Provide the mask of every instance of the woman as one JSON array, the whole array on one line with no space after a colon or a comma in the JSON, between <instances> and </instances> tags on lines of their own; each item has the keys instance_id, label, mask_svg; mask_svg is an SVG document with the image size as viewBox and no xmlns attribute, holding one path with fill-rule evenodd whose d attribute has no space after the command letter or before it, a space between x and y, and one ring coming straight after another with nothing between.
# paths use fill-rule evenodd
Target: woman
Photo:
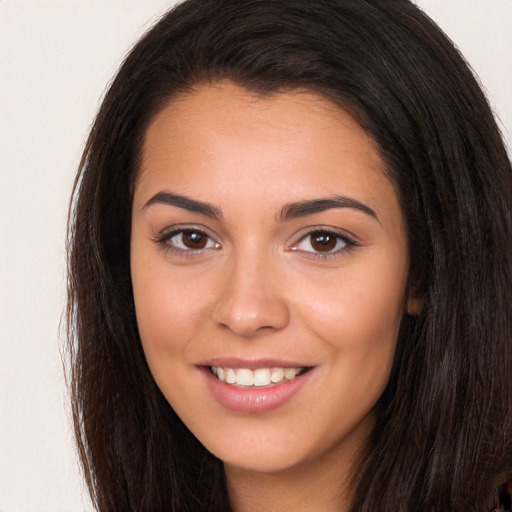
<instances>
[{"instance_id":1,"label":"woman","mask_svg":"<svg viewBox=\"0 0 512 512\"><path fill-rule=\"evenodd\" d=\"M228 510L477 511L511 507L506 485L495 498L498 485L512 477L511 314L511 168L500 135L483 94L459 54L435 25L408 0L278 1L263 0L232 2L188 0L169 12L132 50L108 91L88 140L75 188L70 228L69 320L74 417L80 455L91 494L98 510Z\"/></svg>"}]
</instances>

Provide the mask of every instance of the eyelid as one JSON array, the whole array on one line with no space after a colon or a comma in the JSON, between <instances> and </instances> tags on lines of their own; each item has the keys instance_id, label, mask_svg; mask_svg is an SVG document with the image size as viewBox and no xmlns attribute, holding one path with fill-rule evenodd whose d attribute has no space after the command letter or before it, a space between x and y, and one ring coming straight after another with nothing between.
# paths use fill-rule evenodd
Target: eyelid
<instances>
[{"instance_id":1,"label":"eyelid","mask_svg":"<svg viewBox=\"0 0 512 512\"><path fill-rule=\"evenodd\" d=\"M306 255L310 255L314 257L319 257L323 258L330 257L335 257L349 250L353 247L356 247L362 245L351 235L349 235L343 230L331 226L319 225L317 226L311 226L300 231L296 234L292 243L288 246L289 250L300 252ZM324 233L330 235L342 240L345 244L345 246L335 251L330 252L312 251L301 250L297 248L297 245L307 237L316 233Z\"/></svg>"},{"instance_id":2,"label":"eyelid","mask_svg":"<svg viewBox=\"0 0 512 512\"><path fill-rule=\"evenodd\" d=\"M166 250L173 251L180 254L194 256L213 249L220 249L221 245L217 240L217 237L206 227L202 225L188 224L175 224L164 228L156 233L153 238L155 243L162 246ZM214 247L210 247L199 249L183 249L168 243L173 237L187 231L197 232L206 236L214 242Z\"/></svg>"}]
</instances>

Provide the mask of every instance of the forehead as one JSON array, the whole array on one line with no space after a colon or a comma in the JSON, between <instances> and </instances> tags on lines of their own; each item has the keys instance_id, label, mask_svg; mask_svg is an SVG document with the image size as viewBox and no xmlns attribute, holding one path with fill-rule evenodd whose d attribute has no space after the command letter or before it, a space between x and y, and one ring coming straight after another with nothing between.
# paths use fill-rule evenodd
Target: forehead
<instances>
[{"instance_id":1,"label":"forehead","mask_svg":"<svg viewBox=\"0 0 512 512\"><path fill-rule=\"evenodd\" d=\"M266 191L278 193L280 189L293 199L304 199L308 195L321 196L338 193L352 192L360 200L377 206L391 196L396 200L393 188L386 175L385 168L374 141L350 114L332 102L312 92L290 91L264 96L248 91L230 82L222 82L201 87L172 99L164 109L154 117L145 134L140 170L137 181L136 191L168 186L176 191L200 196L213 193L218 185L249 197L252 188L255 200L262 199L256 183L263 184Z\"/></svg>"},{"instance_id":2,"label":"forehead","mask_svg":"<svg viewBox=\"0 0 512 512\"><path fill-rule=\"evenodd\" d=\"M212 138L218 136L240 138L242 128L250 129L250 145L255 147L265 139L273 139L277 145L296 140L298 144L304 138L308 138L317 144L321 142L326 146L330 145L334 150L336 146L364 153L368 164L381 171L384 167L375 142L361 127L353 116L332 101L318 94L304 90L293 90L263 95L247 90L227 80L199 87L173 97L168 103L150 122L145 134L143 146L143 158L140 173L144 172L152 151L165 145L168 151L175 147L175 152L180 151L180 143L187 139L197 140L201 137L207 135Z\"/></svg>"}]
</instances>

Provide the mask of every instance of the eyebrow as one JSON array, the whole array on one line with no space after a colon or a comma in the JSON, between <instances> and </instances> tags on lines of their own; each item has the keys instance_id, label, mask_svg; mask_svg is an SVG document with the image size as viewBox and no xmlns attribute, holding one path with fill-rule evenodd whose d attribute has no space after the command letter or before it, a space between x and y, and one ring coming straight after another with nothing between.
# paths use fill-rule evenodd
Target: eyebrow
<instances>
[{"instance_id":1,"label":"eyebrow","mask_svg":"<svg viewBox=\"0 0 512 512\"><path fill-rule=\"evenodd\" d=\"M354 199L344 196L340 196L336 195L331 197L290 203L286 204L282 209L279 217L281 221L288 220L321 212L329 209L338 208L351 208L359 210L378 220L376 212L368 206Z\"/></svg>"},{"instance_id":2,"label":"eyebrow","mask_svg":"<svg viewBox=\"0 0 512 512\"><path fill-rule=\"evenodd\" d=\"M376 212L368 206L352 198L337 195L331 197L288 203L282 208L278 218L280 221L284 221L321 212L327 210L337 208L351 208L359 210L378 220ZM222 210L219 206L207 202L201 201L182 195L176 194L169 192L159 192L149 199L144 205L142 209L145 209L155 204L161 204L178 207L192 212L199 213L211 218L220 219L224 216Z\"/></svg>"},{"instance_id":3,"label":"eyebrow","mask_svg":"<svg viewBox=\"0 0 512 512\"><path fill-rule=\"evenodd\" d=\"M193 199L183 195L180 195L168 192L159 192L148 200L143 207L143 210L155 204L161 204L178 207L192 212L199 213L211 218L218 219L223 217L222 209L218 206L205 202Z\"/></svg>"}]
</instances>

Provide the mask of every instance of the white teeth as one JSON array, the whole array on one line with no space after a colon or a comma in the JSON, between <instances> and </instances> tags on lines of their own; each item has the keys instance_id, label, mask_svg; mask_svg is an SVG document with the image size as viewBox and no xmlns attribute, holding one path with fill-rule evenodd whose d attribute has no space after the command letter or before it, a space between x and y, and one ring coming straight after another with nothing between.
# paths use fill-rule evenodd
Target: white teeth
<instances>
[{"instance_id":1,"label":"white teeth","mask_svg":"<svg viewBox=\"0 0 512 512\"><path fill-rule=\"evenodd\" d=\"M255 387L256 386L266 386L270 385L271 382L270 369L266 368L260 368L253 371L254 378L253 378Z\"/></svg>"},{"instance_id":2,"label":"white teeth","mask_svg":"<svg viewBox=\"0 0 512 512\"><path fill-rule=\"evenodd\" d=\"M245 386L252 386L254 382L254 378L253 373L250 369L238 369L236 372L236 381L238 385Z\"/></svg>"},{"instance_id":3,"label":"white teeth","mask_svg":"<svg viewBox=\"0 0 512 512\"><path fill-rule=\"evenodd\" d=\"M231 368L228 368L225 372L226 378L226 382L230 384L234 384L236 381L236 375L235 371Z\"/></svg>"},{"instance_id":4,"label":"white teeth","mask_svg":"<svg viewBox=\"0 0 512 512\"><path fill-rule=\"evenodd\" d=\"M212 372L220 381L245 387L263 387L268 386L286 381L292 380L303 372L305 368L285 368L281 367L263 368L254 369L222 367L221 366L211 367Z\"/></svg>"},{"instance_id":5,"label":"white teeth","mask_svg":"<svg viewBox=\"0 0 512 512\"><path fill-rule=\"evenodd\" d=\"M285 370L284 375L286 379L291 380L295 377L297 373L297 369L293 368L288 368L286 369Z\"/></svg>"},{"instance_id":6,"label":"white teeth","mask_svg":"<svg viewBox=\"0 0 512 512\"><path fill-rule=\"evenodd\" d=\"M271 372L271 380L274 384L275 383L282 381L285 375L285 370L282 368L273 368Z\"/></svg>"}]
</instances>

